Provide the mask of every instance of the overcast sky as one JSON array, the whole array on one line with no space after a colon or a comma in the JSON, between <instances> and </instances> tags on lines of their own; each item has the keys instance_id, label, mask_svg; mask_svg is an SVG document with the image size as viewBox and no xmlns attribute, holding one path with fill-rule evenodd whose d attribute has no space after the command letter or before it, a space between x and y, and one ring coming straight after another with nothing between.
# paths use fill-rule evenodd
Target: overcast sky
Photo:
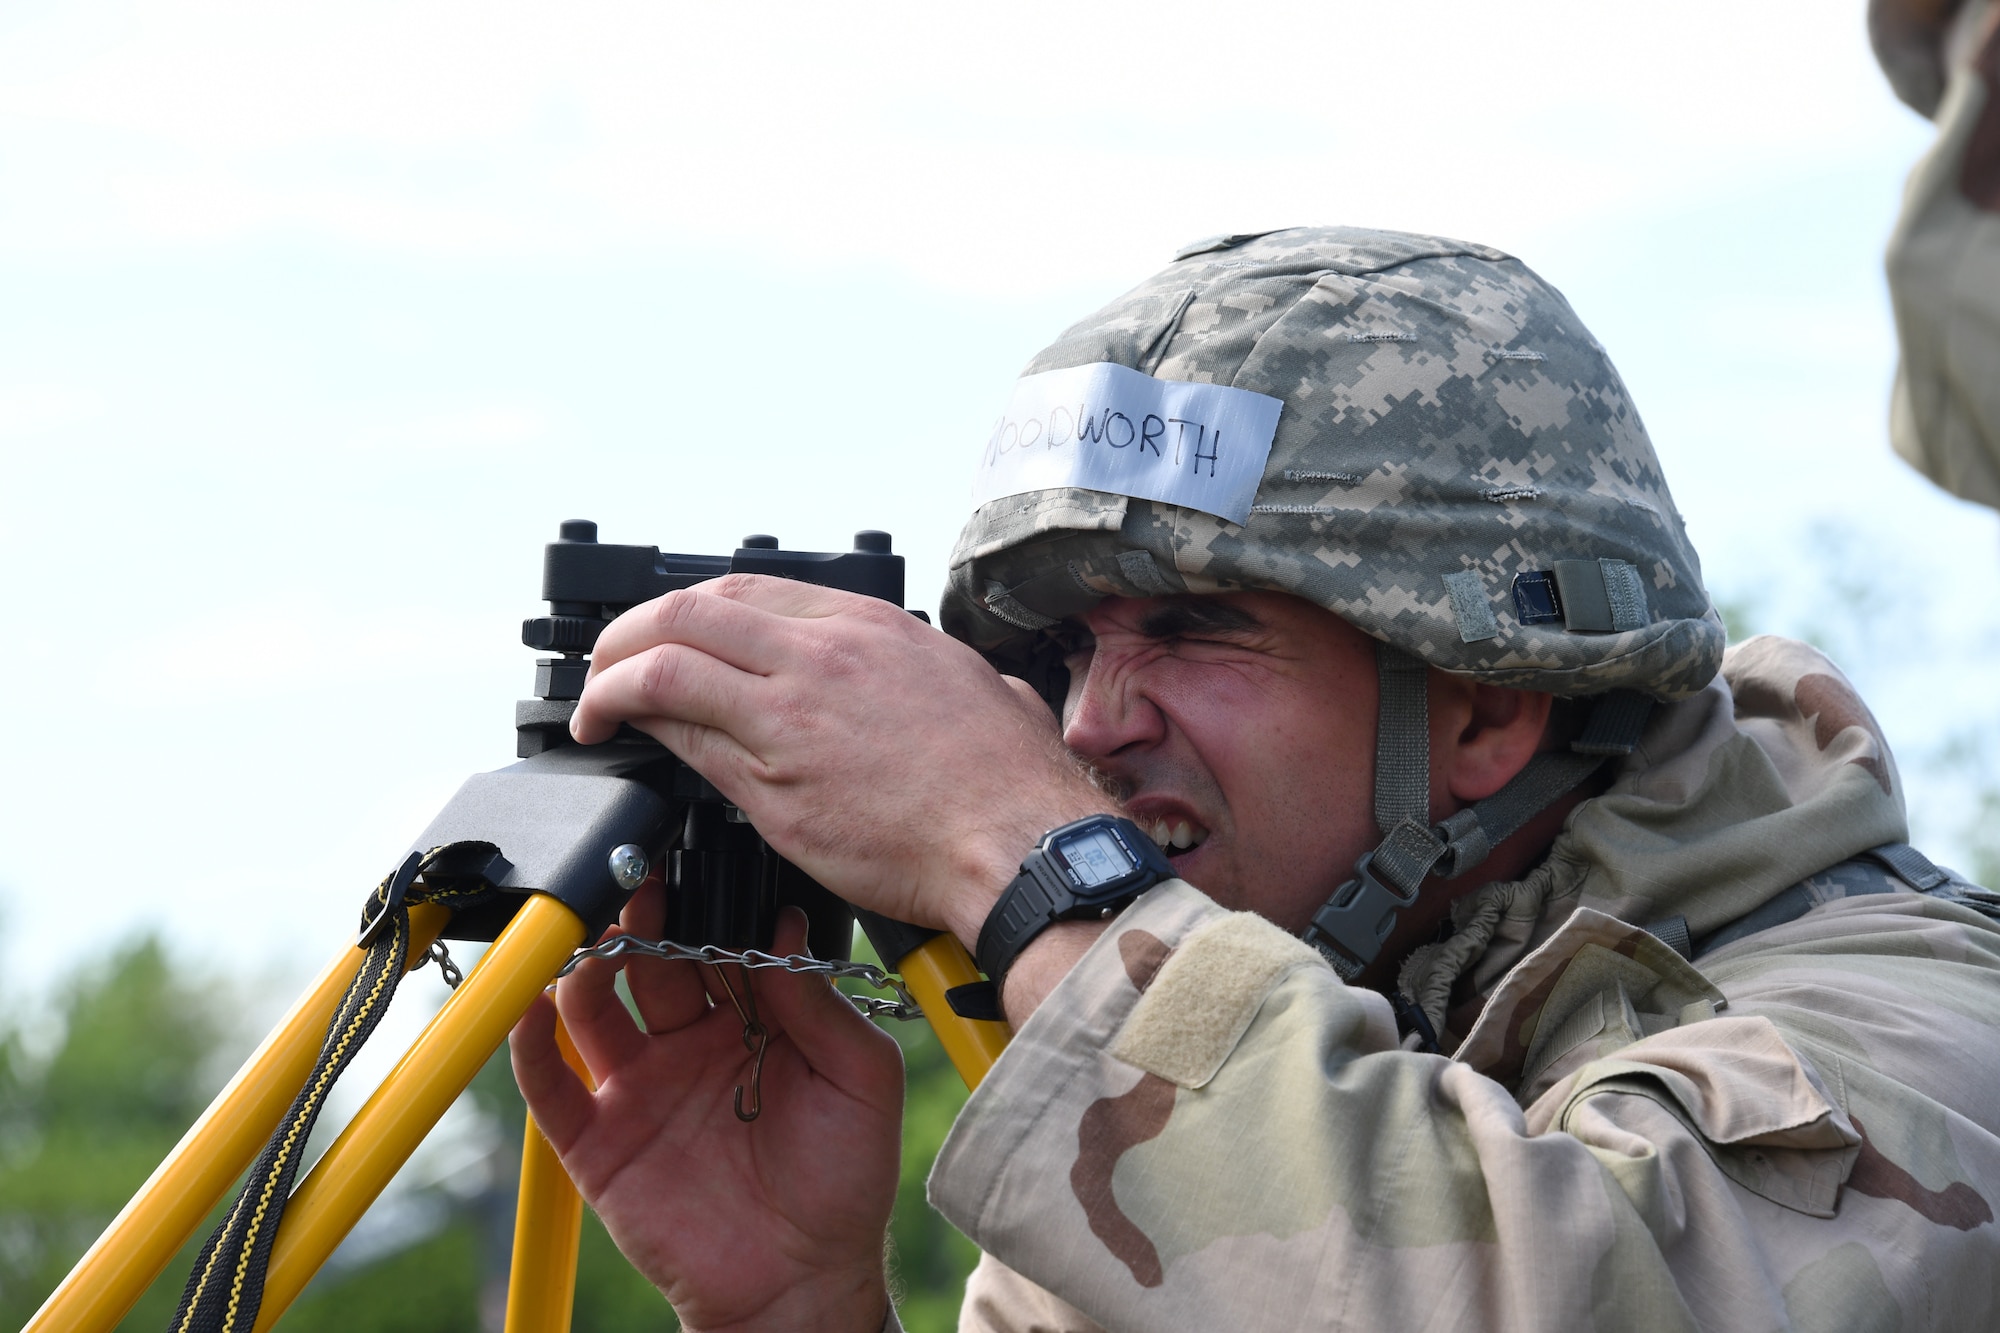
<instances>
[{"instance_id":1,"label":"overcast sky","mask_svg":"<svg viewBox=\"0 0 2000 1333\"><path fill-rule=\"evenodd\" d=\"M1756 598L1773 625L1856 619L1880 658L1857 671L1895 741L1920 748L1996 711L1970 664L1995 647L1995 520L1944 498L1890 457L1883 427L1894 354L1878 255L1928 126L1891 99L1865 48L1860 3L1570 3L902 4L0 2L0 546L16 626L4 664L7 756L0 783L0 995L19 996L107 937L159 924L187 951L303 970L339 946L364 895L466 775L512 758L511 707L533 678L517 622L535 611L540 549L563 517L597 518L607 539L718 552L755 530L816 550L886 527L911 559L911 604L933 606L979 440L1021 363L1065 325L1163 265L1179 243L1208 233L1338 221L1456 234L1513 250L1563 289L1612 352L1645 415L1719 595ZM1891 607L1837 587L1835 567L1854 560L1900 594Z\"/></svg>"}]
</instances>

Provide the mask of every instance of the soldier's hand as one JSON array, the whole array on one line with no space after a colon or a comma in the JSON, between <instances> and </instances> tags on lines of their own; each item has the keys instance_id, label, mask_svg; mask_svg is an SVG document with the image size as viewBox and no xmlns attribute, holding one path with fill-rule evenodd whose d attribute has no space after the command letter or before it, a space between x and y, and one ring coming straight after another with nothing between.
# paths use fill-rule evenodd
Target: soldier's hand
<instances>
[{"instance_id":1,"label":"soldier's hand","mask_svg":"<svg viewBox=\"0 0 2000 1333\"><path fill-rule=\"evenodd\" d=\"M760 970L752 983L758 1020L768 1029L753 1123L740 1122L733 1108L738 1087L750 1098L753 1058L743 1041L743 1022L711 966L636 957L624 964L641 1028L613 989L618 963L589 959L526 1013L511 1038L515 1074L535 1119L627 1258L667 1295L687 1329L879 1329L887 1304L882 1240L897 1188L903 1079L899 1048L820 977ZM646 938L658 937L661 902L657 884L641 890L626 909L625 926ZM558 1008L598 1087L591 1092L563 1060L552 1037ZM780 954L803 949L805 918L794 910L785 913L775 943Z\"/></svg>"},{"instance_id":2,"label":"soldier's hand","mask_svg":"<svg viewBox=\"0 0 2000 1333\"><path fill-rule=\"evenodd\" d=\"M1063 747L1052 714L1024 683L1000 676L971 649L881 600L767 576L731 575L667 595L624 614L602 633L571 730L585 744L606 739L626 721L666 744L736 803L778 851L847 900L896 919L953 930L969 942L1023 854L1051 826L1116 806Z\"/></svg>"}]
</instances>

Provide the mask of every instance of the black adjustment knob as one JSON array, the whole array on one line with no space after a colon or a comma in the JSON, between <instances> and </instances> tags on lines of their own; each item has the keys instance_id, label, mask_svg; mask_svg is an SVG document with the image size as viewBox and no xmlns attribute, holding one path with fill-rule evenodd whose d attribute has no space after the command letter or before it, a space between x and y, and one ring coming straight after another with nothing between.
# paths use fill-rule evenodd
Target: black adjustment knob
<instances>
[{"instance_id":1,"label":"black adjustment knob","mask_svg":"<svg viewBox=\"0 0 2000 1333\"><path fill-rule=\"evenodd\" d=\"M597 637L607 622L592 618L555 615L524 620L522 626L522 643L532 649L570 654L588 653L594 646Z\"/></svg>"},{"instance_id":2,"label":"black adjustment knob","mask_svg":"<svg viewBox=\"0 0 2000 1333\"><path fill-rule=\"evenodd\" d=\"M777 537L764 534L753 534L743 537L741 544L741 548L775 550L779 548L779 541Z\"/></svg>"},{"instance_id":3,"label":"black adjustment knob","mask_svg":"<svg viewBox=\"0 0 2000 1333\"><path fill-rule=\"evenodd\" d=\"M597 542L598 525L592 520L572 519L561 521L559 528L559 540L566 542L581 543L593 543Z\"/></svg>"},{"instance_id":4,"label":"black adjustment knob","mask_svg":"<svg viewBox=\"0 0 2000 1333\"><path fill-rule=\"evenodd\" d=\"M855 534L853 547L854 551L878 554L887 554L891 552L891 533L877 530L863 530Z\"/></svg>"}]
</instances>

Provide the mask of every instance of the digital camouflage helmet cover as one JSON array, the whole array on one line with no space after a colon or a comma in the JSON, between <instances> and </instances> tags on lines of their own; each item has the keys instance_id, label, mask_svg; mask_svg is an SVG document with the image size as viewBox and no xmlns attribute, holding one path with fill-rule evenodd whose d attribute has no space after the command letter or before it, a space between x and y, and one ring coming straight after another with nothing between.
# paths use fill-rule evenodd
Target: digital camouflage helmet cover
<instances>
[{"instance_id":1,"label":"digital camouflage helmet cover","mask_svg":"<svg viewBox=\"0 0 2000 1333\"><path fill-rule=\"evenodd\" d=\"M1149 596L1265 588L1295 593L1431 665L1489 682L1573 696L1630 688L1666 701L1695 693L1717 672L1725 639L1651 444L1617 372L1561 295L1516 259L1492 248L1435 237L1356 228L1304 228L1190 245L1169 268L1073 327L1030 363L1023 375L1107 362L1165 380L1235 386L1282 400L1276 431L1248 517L1242 524L1180 505L1071 486L1000 496L975 511L954 550L942 626L1016 670L1033 655L1038 631L1108 595Z\"/></svg>"}]
</instances>

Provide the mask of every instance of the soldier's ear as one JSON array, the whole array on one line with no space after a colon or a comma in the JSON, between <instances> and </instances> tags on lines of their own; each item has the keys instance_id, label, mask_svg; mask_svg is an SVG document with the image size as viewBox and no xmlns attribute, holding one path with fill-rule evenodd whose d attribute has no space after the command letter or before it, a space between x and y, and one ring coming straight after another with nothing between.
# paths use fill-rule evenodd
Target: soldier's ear
<instances>
[{"instance_id":1,"label":"soldier's ear","mask_svg":"<svg viewBox=\"0 0 2000 1333\"><path fill-rule=\"evenodd\" d=\"M1492 796L1525 767L1543 745L1554 699L1545 693L1490 685L1433 672L1431 689L1433 794L1447 797L1452 804L1461 806Z\"/></svg>"}]
</instances>

